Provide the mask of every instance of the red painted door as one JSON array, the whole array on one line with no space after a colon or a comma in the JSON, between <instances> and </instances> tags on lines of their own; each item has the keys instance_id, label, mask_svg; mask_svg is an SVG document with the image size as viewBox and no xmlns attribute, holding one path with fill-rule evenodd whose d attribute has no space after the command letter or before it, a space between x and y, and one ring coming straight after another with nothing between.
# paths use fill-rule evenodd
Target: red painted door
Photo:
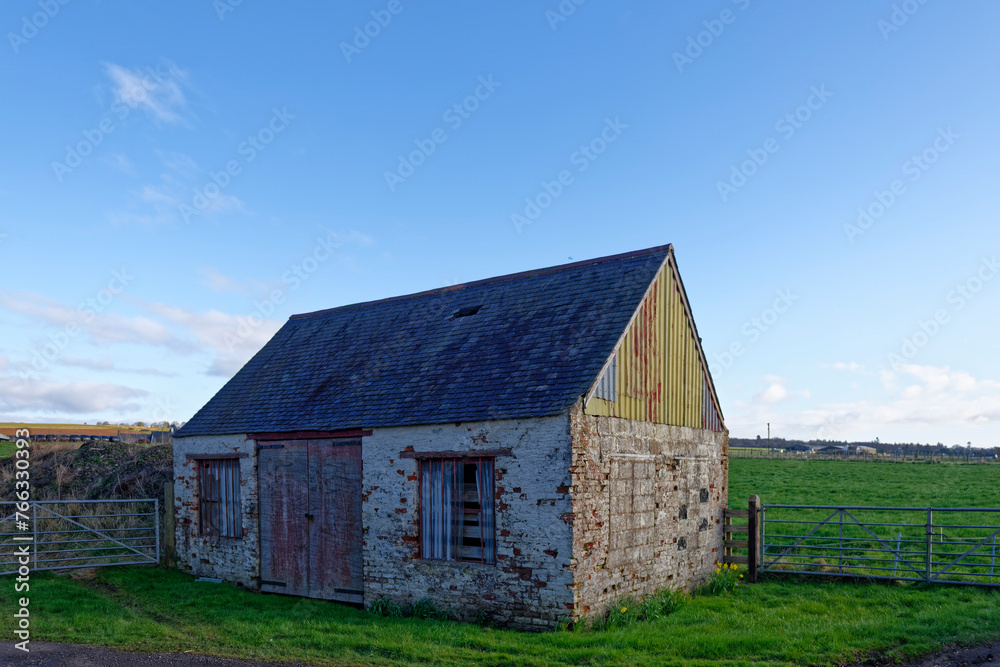
<instances>
[{"instance_id":1,"label":"red painted door","mask_svg":"<svg viewBox=\"0 0 1000 667\"><path fill-rule=\"evenodd\" d=\"M308 473L308 450L305 441L288 441L265 443L258 451L258 473L260 512L261 591L307 596L309 592L308 533L307 521L308 499L304 483Z\"/></svg>"},{"instance_id":2,"label":"red painted door","mask_svg":"<svg viewBox=\"0 0 1000 667\"><path fill-rule=\"evenodd\" d=\"M258 449L261 553L261 591L359 603L363 601L361 498L361 445L359 440L324 440L294 440L264 443Z\"/></svg>"},{"instance_id":3,"label":"red painted door","mask_svg":"<svg viewBox=\"0 0 1000 667\"><path fill-rule=\"evenodd\" d=\"M310 505L309 538L310 597L361 603L363 594L361 500L361 445L358 441L309 440L309 489Z\"/></svg>"}]
</instances>

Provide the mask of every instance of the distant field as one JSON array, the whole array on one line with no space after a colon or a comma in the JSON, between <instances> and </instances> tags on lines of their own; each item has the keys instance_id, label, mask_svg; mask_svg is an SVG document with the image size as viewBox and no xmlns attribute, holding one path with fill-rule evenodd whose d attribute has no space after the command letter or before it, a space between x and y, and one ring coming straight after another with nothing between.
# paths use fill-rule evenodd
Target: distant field
<instances>
[{"instance_id":1,"label":"distant field","mask_svg":"<svg viewBox=\"0 0 1000 667\"><path fill-rule=\"evenodd\" d=\"M730 459L730 508L745 509L749 495L758 494L765 504L836 504L902 506L1000 507L1000 467L986 465L874 462L818 460Z\"/></svg>"},{"instance_id":2,"label":"distant field","mask_svg":"<svg viewBox=\"0 0 1000 667\"><path fill-rule=\"evenodd\" d=\"M4 431L12 429L27 429L32 432L37 431L59 430L70 429L83 429L83 432L96 432L100 430L118 430L136 432L149 432L151 428L143 427L110 425L76 424L56 424L44 423L28 424L13 422L0 422L0 431Z\"/></svg>"}]
</instances>

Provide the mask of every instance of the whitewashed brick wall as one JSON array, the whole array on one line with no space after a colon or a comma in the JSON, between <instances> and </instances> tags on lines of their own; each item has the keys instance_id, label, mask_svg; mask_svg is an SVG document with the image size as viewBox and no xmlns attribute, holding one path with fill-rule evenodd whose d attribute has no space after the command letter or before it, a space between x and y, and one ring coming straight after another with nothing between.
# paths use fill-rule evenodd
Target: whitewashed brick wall
<instances>
[{"instance_id":1,"label":"whitewashed brick wall","mask_svg":"<svg viewBox=\"0 0 1000 667\"><path fill-rule=\"evenodd\" d=\"M173 450L175 478L176 546L179 568L199 576L218 578L254 589L258 589L259 565L259 528L256 472L255 442L241 435L195 436L174 439ZM209 455L214 454L245 454L240 460L240 486L243 538L203 537L199 535L199 489L196 462L187 455Z\"/></svg>"},{"instance_id":2,"label":"whitewashed brick wall","mask_svg":"<svg viewBox=\"0 0 1000 667\"><path fill-rule=\"evenodd\" d=\"M571 527L569 417L565 414L556 417L378 429L363 441L363 505L365 588L366 605L383 596L410 603L428 596L441 605L455 607L469 619L482 610L496 620L516 627L542 629L553 627L572 614ZM473 456L477 451L510 449L512 454L495 460L497 560L495 565L422 560L420 556L418 462L413 458L400 458L400 452L468 451Z\"/></svg>"}]
</instances>

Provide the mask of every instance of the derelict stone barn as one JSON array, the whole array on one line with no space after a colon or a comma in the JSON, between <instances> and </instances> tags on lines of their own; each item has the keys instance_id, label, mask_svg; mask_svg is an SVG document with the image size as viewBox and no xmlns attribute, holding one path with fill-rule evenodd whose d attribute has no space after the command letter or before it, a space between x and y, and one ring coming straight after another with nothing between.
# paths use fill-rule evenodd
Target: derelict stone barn
<instances>
[{"instance_id":1,"label":"derelict stone barn","mask_svg":"<svg viewBox=\"0 0 1000 667\"><path fill-rule=\"evenodd\" d=\"M264 591L367 604L384 597L410 603L426 596L471 616L481 611L514 627L544 628L599 612L623 595L642 595L664 586L691 588L706 577L722 555L722 512L727 503L728 437L671 246L661 247L293 317L174 437L177 558L183 569Z\"/></svg>"}]
</instances>

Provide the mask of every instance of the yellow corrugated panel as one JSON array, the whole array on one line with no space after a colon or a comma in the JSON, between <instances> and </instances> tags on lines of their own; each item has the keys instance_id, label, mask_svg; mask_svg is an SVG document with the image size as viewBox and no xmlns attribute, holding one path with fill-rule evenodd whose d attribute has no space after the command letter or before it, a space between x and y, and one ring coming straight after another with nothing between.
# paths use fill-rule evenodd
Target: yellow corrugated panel
<instances>
[{"instance_id":1,"label":"yellow corrugated panel","mask_svg":"<svg viewBox=\"0 0 1000 667\"><path fill-rule=\"evenodd\" d=\"M616 401L592 398L587 407L588 414L616 416L698 428L702 428L704 371L696 342L672 267L668 262L655 280L617 350Z\"/></svg>"}]
</instances>

